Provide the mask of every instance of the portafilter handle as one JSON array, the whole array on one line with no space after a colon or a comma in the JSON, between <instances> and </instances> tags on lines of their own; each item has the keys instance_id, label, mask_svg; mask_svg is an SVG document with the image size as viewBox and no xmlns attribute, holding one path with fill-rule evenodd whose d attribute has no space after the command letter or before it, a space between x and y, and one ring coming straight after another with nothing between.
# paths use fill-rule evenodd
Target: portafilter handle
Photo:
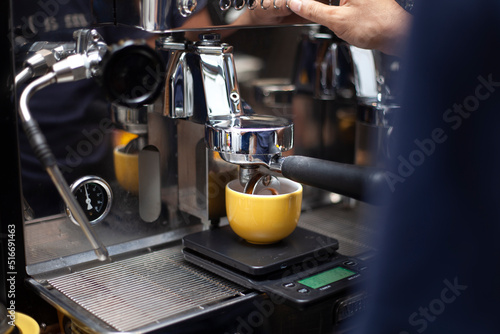
<instances>
[{"instance_id":1,"label":"portafilter handle","mask_svg":"<svg viewBox=\"0 0 500 334\"><path fill-rule=\"evenodd\" d=\"M312 186L343 195L372 204L382 204L383 200L386 199L390 189L386 183L386 171L376 168L364 166L341 163L303 156L289 156L279 158L280 170L283 176L297 182ZM372 196L371 189L378 191L376 196Z\"/></svg>"}]
</instances>

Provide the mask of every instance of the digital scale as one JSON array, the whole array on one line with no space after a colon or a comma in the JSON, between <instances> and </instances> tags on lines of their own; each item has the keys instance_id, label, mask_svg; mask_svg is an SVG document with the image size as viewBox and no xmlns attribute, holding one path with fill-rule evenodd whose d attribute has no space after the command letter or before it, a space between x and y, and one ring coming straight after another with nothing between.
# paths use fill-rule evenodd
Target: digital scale
<instances>
[{"instance_id":1,"label":"digital scale","mask_svg":"<svg viewBox=\"0 0 500 334\"><path fill-rule=\"evenodd\" d=\"M338 240L299 227L289 236L277 243L268 245L257 245L249 243L236 235L229 226L195 233L183 237L183 252L186 260L245 287L259 291L283 300L294 307L301 309L329 300L334 302L337 320L348 318L364 308L367 296L357 288L367 275L367 266L364 261L337 253L338 247Z\"/></svg>"}]
</instances>

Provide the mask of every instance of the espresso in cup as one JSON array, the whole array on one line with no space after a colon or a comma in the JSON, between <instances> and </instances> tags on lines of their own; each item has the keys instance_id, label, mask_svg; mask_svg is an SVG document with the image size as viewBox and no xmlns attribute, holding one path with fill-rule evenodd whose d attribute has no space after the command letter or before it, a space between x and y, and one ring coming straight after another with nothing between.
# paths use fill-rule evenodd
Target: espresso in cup
<instances>
[{"instance_id":1,"label":"espresso in cup","mask_svg":"<svg viewBox=\"0 0 500 334\"><path fill-rule=\"evenodd\" d=\"M268 194L262 194L258 195L245 193L243 188L238 180L234 180L228 183L226 187L226 210L229 223L233 231L239 236L249 242L255 244L268 244L277 242L285 238L293 232L297 225L301 210L302 194L302 184L280 177L280 189L279 193L274 195L271 190Z\"/></svg>"}]
</instances>

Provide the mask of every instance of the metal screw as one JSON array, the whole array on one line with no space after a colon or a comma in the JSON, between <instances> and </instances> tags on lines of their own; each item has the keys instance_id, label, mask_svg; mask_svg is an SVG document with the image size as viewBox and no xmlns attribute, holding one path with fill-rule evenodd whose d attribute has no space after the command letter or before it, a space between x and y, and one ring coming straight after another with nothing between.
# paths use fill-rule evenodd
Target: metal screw
<instances>
[{"instance_id":1,"label":"metal screw","mask_svg":"<svg viewBox=\"0 0 500 334\"><path fill-rule=\"evenodd\" d=\"M240 98L238 93L237 92L233 92L230 94L230 98L232 102L236 104L237 103L238 103Z\"/></svg>"},{"instance_id":2,"label":"metal screw","mask_svg":"<svg viewBox=\"0 0 500 334\"><path fill-rule=\"evenodd\" d=\"M94 42L98 42L100 39L100 34L94 29L92 29L90 33L92 38Z\"/></svg>"}]
</instances>

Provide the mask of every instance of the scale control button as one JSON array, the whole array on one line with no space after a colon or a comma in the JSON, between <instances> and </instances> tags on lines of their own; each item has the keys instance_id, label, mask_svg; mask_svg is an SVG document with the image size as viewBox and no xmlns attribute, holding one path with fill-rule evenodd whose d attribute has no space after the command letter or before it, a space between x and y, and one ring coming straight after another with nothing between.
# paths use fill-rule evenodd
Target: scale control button
<instances>
[{"instance_id":1,"label":"scale control button","mask_svg":"<svg viewBox=\"0 0 500 334\"><path fill-rule=\"evenodd\" d=\"M309 293L309 289L305 288L301 288L296 291L302 294L304 294Z\"/></svg>"},{"instance_id":2,"label":"scale control button","mask_svg":"<svg viewBox=\"0 0 500 334\"><path fill-rule=\"evenodd\" d=\"M295 287L295 283L293 282L286 282L288 283L283 283L283 286L286 288L291 288Z\"/></svg>"},{"instance_id":3,"label":"scale control button","mask_svg":"<svg viewBox=\"0 0 500 334\"><path fill-rule=\"evenodd\" d=\"M350 260L343 262L344 265L351 266L356 266L357 264L357 262Z\"/></svg>"}]
</instances>

